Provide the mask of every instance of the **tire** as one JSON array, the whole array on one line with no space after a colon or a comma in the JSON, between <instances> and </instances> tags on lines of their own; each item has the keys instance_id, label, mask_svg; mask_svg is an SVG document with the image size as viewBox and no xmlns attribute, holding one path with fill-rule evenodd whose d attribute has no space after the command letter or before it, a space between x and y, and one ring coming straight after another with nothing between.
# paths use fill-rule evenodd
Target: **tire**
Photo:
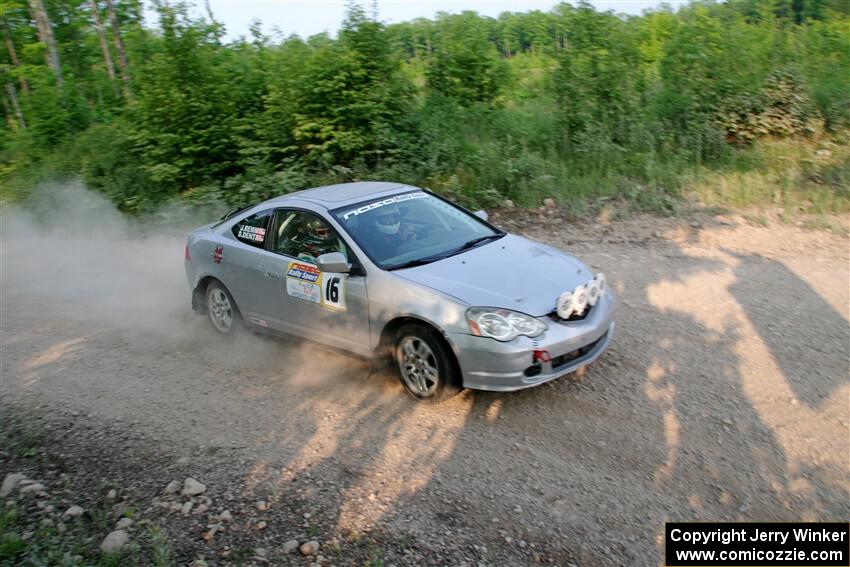
<instances>
[{"instance_id":1,"label":"tire","mask_svg":"<svg viewBox=\"0 0 850 567\"><path fill-rule=\"evenodd\" d=\"M419 400L434 403L439 403L452 397L462 390L460 372L453 353L433 329L421 324L407 324L400 327L395 336L393 354L401 383L409 394Z\"/></svg>"},{"instance_id":2,"label":"tire","mask_svg":"<svg viewBox=\"0 0 850 567\"><path fill-rule=\"evenodd\" d=\"M223 335L227 336L231 336L235 333L239 323L240 315L236 304L231 295L224 285L217 281L212 281L207 287L205 294L205 303L210 321L214 329Z\"/></svg>"}]
</instances>

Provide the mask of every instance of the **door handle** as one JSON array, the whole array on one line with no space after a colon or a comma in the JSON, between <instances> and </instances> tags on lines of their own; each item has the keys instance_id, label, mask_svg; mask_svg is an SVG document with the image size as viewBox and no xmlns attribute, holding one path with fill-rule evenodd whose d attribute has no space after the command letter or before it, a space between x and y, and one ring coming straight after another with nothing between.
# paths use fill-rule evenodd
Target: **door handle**
<instances>
[{"instance_id":1,"label":"door handle","mask_svg":"<svg viewBox=\"0 0 850 567\"><path fill-rule=\"evenodd\" d=\"M281 277L276 273L267 271L265 273L266 277L277 280L278 279Z\"/></svg>"}]
</instances>

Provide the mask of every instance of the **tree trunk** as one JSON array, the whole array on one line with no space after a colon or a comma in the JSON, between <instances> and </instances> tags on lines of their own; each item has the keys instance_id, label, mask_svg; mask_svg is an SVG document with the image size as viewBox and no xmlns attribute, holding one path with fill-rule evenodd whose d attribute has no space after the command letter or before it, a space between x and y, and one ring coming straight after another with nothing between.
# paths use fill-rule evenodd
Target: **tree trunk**
<instances>
[{"instance_id":1,"label":"tree trunk","mask_svg":"<svg viewBox=\"0 0 850 567\"><path fill-rule=\"evenodd\" d=\"M10 130L15 131L18 126L12 114L12 110L10 109L9 104L6 97L2 97L2 104L4 112L4 117Z\"/></svg>"},{"instance_id":2,"label":"tree trunk","mask_svg":"<svg viewBox=\"0 0 850 567\"><path fill-rule=\"evenodd\" d=\"M129 102L133 98L130 84L129 65L123 40L121 36L120 27L114 5L113 0L105 0L112 29L115 46L118 53L118 59L121 75L124 85L124 91L125 97Z\"/></svg>"},{"instance_id":3,"label":"tree trunk","mask_svg":"<svg viewBox=\"0 0 850 567\"><path fill-rule=\"evenodd\" d=\"M58 88L62 89L64 82L62 72L61 63L57 46L50 22L42 0L30 0L30 7L37 25L40 40L44 43L47 48L47 63L53 70L56 76Z\"/></svg>"},{"instance_id":4,"label":"tree trunk","mask_svg":"<svg viewBox=\"0 0 850 567\"><path fill-rule=\"evenodd\" d=\"M19 104L16 90L13 82L8 82L6 85L6 89L14 111L21 129L26 130L26 124L23 113Z\"/></svg>"},{"instance_id":5,"label":"tree trunk","mask_svg":"<svg viewBox=\"0 0 850 567\"><path fill-rule=\"evenodd\" d=\"M97 1L95 0L89 0L89 4L91 9L96 30L98 34L101 49L109 78L113 81L115 80L115 73L111 56L105 32L99 15Z\"/></svg>"},{"instance_id":6,"label":"tree trunk","mask_svg":"<svg viewBox=\"0 0 850 567\"><path fill-rule=\"evenodd\" d=\"M20 68L20 64L11 34L5 22L0 21L0 26L2 29L6 46L12 63L15 68L21 71L20 74L20 83L25 95L29 96L30 92L28 83Z\"/></svg>"},{"instance_id":7,"label":"tree trunk","mask_svg":"<svg viewBox=\"0 0 850 567\"><path fill-rule=\"evenodd\" d=\"M215 18L213 12L211 8L210 2L209 0L205 0L205 7L209 18L212 24L217 25L218 23Z\"/></svg>"}]
</instances>

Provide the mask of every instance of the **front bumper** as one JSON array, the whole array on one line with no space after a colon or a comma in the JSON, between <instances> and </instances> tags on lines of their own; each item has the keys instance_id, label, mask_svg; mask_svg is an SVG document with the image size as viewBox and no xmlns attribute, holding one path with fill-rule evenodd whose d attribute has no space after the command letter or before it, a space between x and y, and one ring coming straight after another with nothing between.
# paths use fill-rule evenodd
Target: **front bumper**
<instances>
[{"instance_id":1,"label":"front bumper","mask_svg":"<svg viewBox=\"0 0 850 567\"><path fill-rule=\"evenodd\" d=\"M596 360L606 349L612 340L615 329L615 298L609 289L604 295L583 320L578 321L558 322L545 318L548 328L545 333L532 339L524 336L505 342L469 334L448 333L448 338L455 350L462 374L464 388L494 391L513 391L538 385L564 376ZM552 358L551 362L534 362L533 350L546 350Z\"/></svg>"}]
</instances>

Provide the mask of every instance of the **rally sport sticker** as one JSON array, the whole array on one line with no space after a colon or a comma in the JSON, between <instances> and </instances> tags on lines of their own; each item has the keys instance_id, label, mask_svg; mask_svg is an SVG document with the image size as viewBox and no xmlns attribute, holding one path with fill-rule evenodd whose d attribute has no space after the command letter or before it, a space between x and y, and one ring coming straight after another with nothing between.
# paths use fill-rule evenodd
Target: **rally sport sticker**
<instances>
[{"instance_id":1,"label":"rally sport sticker","mask_svg":"<svg viewBox=\"0 0 850 567\"><path fill-rule=\"evenodd\" d=\"M297 262L290 262L287 269L286 286L287 294L298 299L322 305L335 309L346 310L346 274L330 273L322 274L314 265Z\"/></svg>"}]
</instances>

